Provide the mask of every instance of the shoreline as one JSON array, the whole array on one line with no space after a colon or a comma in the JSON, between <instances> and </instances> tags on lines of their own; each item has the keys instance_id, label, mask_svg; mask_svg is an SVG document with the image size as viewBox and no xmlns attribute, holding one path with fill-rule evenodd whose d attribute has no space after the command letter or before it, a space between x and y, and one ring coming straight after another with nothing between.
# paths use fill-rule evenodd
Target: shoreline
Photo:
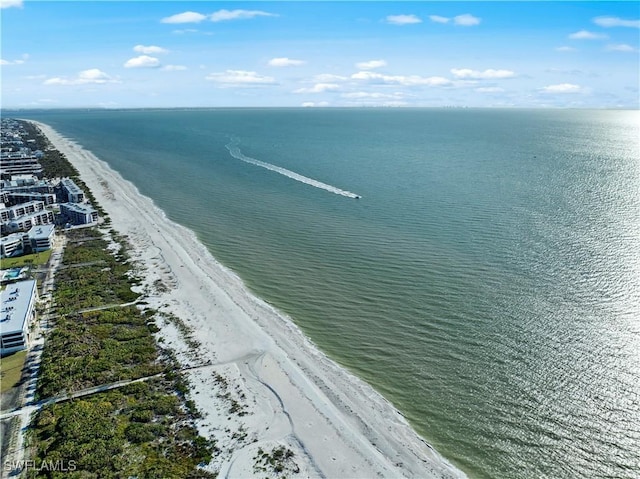
<instances>
[{"instance_id":1,"label":"shoreline","mask_svg":"<svg viewBox=\"0 0 640 479\"><path fill-rule=\"evenodd\" d=\"M91 153L43 123L25 120L35 125L78 171L100 205L111 217L113 228L129 239L132 259L143 280L140 290L149 306L168 319L158 323L161 329L156 338L175 352L182 366L195 368L186 373L191 387L190 396L203 416L195 422L200 434L215 440L219 451L205 469L218 472L221 477L247 477L256 475L256 459L261 453L283 446L294 453L295 469L284 471L290 476L352 478L387 477L465 477L421 438L394 407L370 386L331 360L314 346L291 320L249 291L237 275L218 262L190 230L170 221L150 198L142 196L135 186ZM190 330L190 340L182 335L180 323ZM172 321L170 317L180 318L180 322Z\"/></svg>"}]
</instances>

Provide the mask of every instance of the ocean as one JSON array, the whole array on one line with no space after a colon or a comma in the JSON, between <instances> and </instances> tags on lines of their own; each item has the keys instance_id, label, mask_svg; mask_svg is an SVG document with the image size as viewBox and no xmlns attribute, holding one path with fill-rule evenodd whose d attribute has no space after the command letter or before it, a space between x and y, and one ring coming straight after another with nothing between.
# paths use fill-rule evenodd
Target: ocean
<instances>
[{"instance_id":1,"label":"ocean","mask_svg":"<svg viewBox=\"0 0 640 479\"><path fill-rule=\"evenodd\" d=\"M156 202L172 220L192 229L218 260L238 273L252 291L291 317L317 346L339 363L367 381L395 405L419 433L443 455L472 478L636 478L640 476L640 120L639 111L466 109L223 109L18 111L3 115L40 120L95 153Z\"/></svg>"}]
</instances>

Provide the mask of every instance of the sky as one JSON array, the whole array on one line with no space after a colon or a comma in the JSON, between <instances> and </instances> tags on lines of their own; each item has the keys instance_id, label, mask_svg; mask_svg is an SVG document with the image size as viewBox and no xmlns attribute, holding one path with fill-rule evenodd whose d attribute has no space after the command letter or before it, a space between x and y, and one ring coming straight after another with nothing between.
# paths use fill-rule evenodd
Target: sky
<instances>
[{"instance_id":1,"label":"sky","mask_svg":"<svg viewBox=\"0 0 640 479\"><path fill-rule=\"evenodd\" d=\"M236 107L492 107L639 108L640 71L640 2L568 2L487 2L261 1L257 2L161 1L89 1L1 0L1 108L77 108Z\"/></svg>"}]
</instances>

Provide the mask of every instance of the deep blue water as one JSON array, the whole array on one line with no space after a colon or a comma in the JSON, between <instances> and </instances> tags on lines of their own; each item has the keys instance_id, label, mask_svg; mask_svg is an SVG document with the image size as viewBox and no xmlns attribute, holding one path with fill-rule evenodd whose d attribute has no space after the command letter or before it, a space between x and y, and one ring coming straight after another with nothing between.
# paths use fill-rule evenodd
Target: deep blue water
<instances>
[{"instance_id":1,"label":"deep blue water","mask_svg":"<svg viewBox=\"0 0 640 479\"><path fill-rule=\"evenodd\" d=\"M421 435L457 466L476 478L629 478L640 477L640 117L637 111L400 109L215 109L211 110L23 111L9 114L45 122L105 160L160 206L171 219L192 229L219 260L237 272L256 293L290 316L323 351L370 383L398 407Z\"/></svg>"}]
</instances>

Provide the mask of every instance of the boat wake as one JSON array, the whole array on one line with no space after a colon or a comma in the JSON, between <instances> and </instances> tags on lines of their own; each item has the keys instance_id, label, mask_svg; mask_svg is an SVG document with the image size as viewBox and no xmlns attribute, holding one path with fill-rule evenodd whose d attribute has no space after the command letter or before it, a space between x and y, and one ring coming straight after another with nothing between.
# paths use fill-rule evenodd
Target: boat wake
<instances>
[{"instance_id":1,"label":"boat wake","mask_svg":"<svg viewBox=\"0 0 640 479\"><path fill-rule=\"evenodd\" d=\"M340 189L336 187L302 175L287 169L246 156L242 153L238 145L237 141L233 141L226 145L225 145L231 155L231 156L244 162L270 170L302 183L322 189L338 195L356 199L362 198L361 196L352 192Z\"/></svg>"}]
</instances>

